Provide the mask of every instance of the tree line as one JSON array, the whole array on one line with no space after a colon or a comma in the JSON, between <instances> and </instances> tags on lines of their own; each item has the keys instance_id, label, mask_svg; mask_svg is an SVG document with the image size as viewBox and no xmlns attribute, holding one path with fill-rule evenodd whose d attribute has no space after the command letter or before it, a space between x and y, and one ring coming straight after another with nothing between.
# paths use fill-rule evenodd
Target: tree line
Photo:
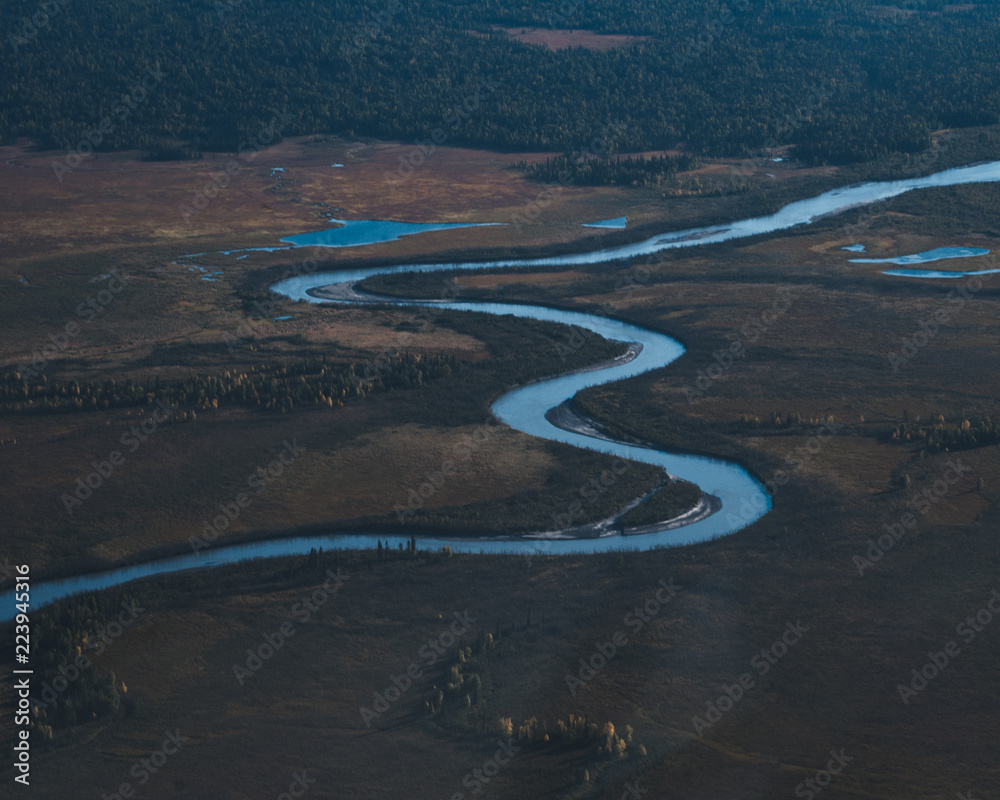
<instances>
[{"instance_id":1,"label":"tree line","mask_svg":"<svg viewBox=\"0 0 1000 800\"><path fill-rule=\"evenodd\" d=\"M118 588L58 603L32 613L32 654L34 674L31 701L32 723L42 743L51 742L59 729L71 727L113 714L123 707L127 710L132 706L127 700L127 686L111 672L100 672L94 661L122 635L124 627L131 625L142 611L130 594Z\"/></svg>"},{"instance_id":2,"label":"tree line","mask_svg":"<svg viewBox=\"0 0 1000 800\"><path fill-rule=\"evenodd\" d=\"M919 421L899 423L881 437L892 444L917 444L919 451L932 454L947 451L963 450L1000 444L1000 425L987 416L974 420L965 418L946 425L944 416L940 414L922 425Z\"/></svg>"},{"instance_id":3,"label":"tree line","mask_svg":"<svg viewBox=\"0 0 1000 800\"><path fill-rule=\"evenodd\" d=\"M289 364L265 364L250 367L249 371L227 370L217 375L196 375L180 380L163 380L158 376L144 380L55 380L43 375L26 383L18 372L7 372L0 379L0 411L54 413L149 406L158 401L177 407L206 410L235 406L286 412L300 406L343 406L344 399L374 392L417 386L451 375L460 366L453 355L423 356L418 354L402 353L386 359L373 369L360 364L328 364L325 359L308 359Z\"/></svg>"},{"instance_id":4,"label":"tree line","mask_svg":"<svg viewBox=\"0 0 1000 800\"><path fill-rule=\"evenodd\" d=\"M737 0L731 8L719 3L601 0L585 3L549 0L534 4L424 0L394 5L391 13L357 0L289 0L279 4L250 0L219 7L204 0L164 0L158 3L58 4L58 14L38 25L31 20L41 6L34 0L0 0L0 18L5 20L0 89L0 143L23 137L85 156L89 151L141 148L148 157L167 158L205 151L234 151L254 141L276 112L288 120L277 135L331 134L348 137L426 138L457 107L469 110L447 129L447 143L519 150L573 151L591 141L611 124L620 126L617 152L671 149L681 142L694 154L747 156L770 140L796 146L799 159L840 163L924 150L932 130L997 123L1000 92L1000 22L994 4L947 6L918 0L906 13L877 13L863 0ZM638 45L599 52L577 48L557 52L516 41L491 27L495 24L557 26L652 37ZM821 84L831 95L819 108L807 107L807 97ZM150 69L165 77L147 92L140 82ZM487 97L478 90L486 76L496 85Z\"/></svg>"},{"instance_id":5,"label":"tree line","mask_svg":"<svg viewBox=\"0 0 1000 800\"><path fill-rule=\"evenodd\" d=\"M516 162L515 167L522 170L533 179L548 183L587 185L606 185L661 186L680 172L698 168L702 163L700 158L689 156L630 156L578 158L570 154L564 154L538 162Z\"/></svg>"}]
</instances>

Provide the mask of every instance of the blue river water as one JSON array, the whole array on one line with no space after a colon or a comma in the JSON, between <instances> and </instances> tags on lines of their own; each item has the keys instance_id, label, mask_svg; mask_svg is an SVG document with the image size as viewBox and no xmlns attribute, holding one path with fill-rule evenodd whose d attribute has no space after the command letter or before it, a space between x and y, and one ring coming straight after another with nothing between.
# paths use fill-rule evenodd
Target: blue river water
<instances>
[{"instance_id":1,"label":"blue river water","mask_svg":"<svg viewBox=\"0 0 1000 800\"><path fill-rule=\"evenodd\" d=\"M989 269L977 271L965 272L958 272L931 270L902 269L884 271L883 274L894 276L928 279L950 279L1000 273L1000 269Z\"/></svg>"},{"instance_id":2,"label":"blue river water","mask_svg":"<svg viewBox=\"0 0 1000 800\"><path fill-rule=\"evenodd\" d=\"M394 241L403 236L409 236L421 233L464 228L494 226L503 223L413 223L388 220L334 220L338 226L321 231L288 236L280 240L296 247L320 246L325 247L352 247Z\"/></svg>"},{"instance_id":3,"label":"blue river water","mask_svg":"<svg viewBox=\"0 0 1000 800\"><path fill-rule=\"evenodd\" d=\"M899 265L907 265L925 263L948 259L967 258L984 256L990 253L989 249L960 247L943 247L915 254L885 258L857 258L849 259L851 263L891 263Z\"/></svg>"},{"instance_id":4,"label":"blue river water","mask_svg":"<svg viewBox=\"0 0 1000 800\"><path fill-rule=\"evenodd\" d=\"M565 431L547 422L545 413L587 386L615 381L669 364L683 353L683 346L664 335L600 316L533 306L484 303L447 303L448 308L576 324L612 339L642 345L635 359L597 370L566 375L516 388L495 401L492 411L499 420L526 433L661 466L670 473L694 483L723 502L721 510L693 524L660 533L580 539L559 538L477 539L420 538L418 546L425 549L450 545L455 551L562 554L674 546L707 540L738 531L763 516L772 504L763 486L738 465L710 458L668 453ZM611 262L680 247L689 247L769 233L815 222L825 217L922 188L1000 181L1000 162L989 162L905 180L862 184L837 189L787 205L774 214L720 225L670 232L627 245L590 252L541 258L385 267L294 277L273 286L273 291L290 298L324 303L310 292L337 284L351 285L375 274L444 270L469 271L492 267L538 267ZM36 607L71 594L114 586L139 578L237 562L245 559L309 553L310 548L373 548L379 539L395 548L410 535L403 529L398 536L358 534L280 539L206 550L146 563L37 584L32 587L32 604ZM13 592L0 595L0 620L9 619ZM416 307L440 304L399 300L398 305Z\"/></svg>"},{"instance_id":5,"label":"blue river water","mask_svg":"<svg viewBox=\"0 0 1000 800\"><path fill-rule=\"evenodd\" d=\"M627 217L623 216L615 218L589 223L582 223L582 227L613 229L627 229Z\"/></svg>"}]
</instances>

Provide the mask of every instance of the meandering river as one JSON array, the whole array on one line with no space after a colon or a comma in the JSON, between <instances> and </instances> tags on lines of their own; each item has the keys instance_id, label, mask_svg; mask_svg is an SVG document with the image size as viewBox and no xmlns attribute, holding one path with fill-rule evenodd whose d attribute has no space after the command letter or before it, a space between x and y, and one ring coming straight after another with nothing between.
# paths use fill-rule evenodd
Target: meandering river
<instances>
[{"instance_id":1,"label":"meandering river","mask_svg":"<svg viewBox=\"0 0 1000 800\"><path fill-rule=\"evenodd\" d=\"M668 365L683 353L683 346L667 336L601 316L526 305L447 302L447 308L552 321L580 326L613 340L642 345L636 358L597 370L561 376L513 389L492 404L497 419L528 434L652 464L693 483L721 501L721 510L684 527L648 534L581 539L556 538L480 539L421 538L417 546L427 549L450 545L455 551L561 554L683 545L732 533L757 520L771 508L771 500L761 484L737 465L715 459L668 453L558 428L546 419L546 412L589 386L616 381ZM366 303L366 299L352 292L353 285L375 274L448 270L468 271L494 267L531 268L608 262L651 254L662 250L694 246L765 234L798 226L917 189L1000 181L1000 161L952 169L921 178L860 184L833 190L786 206L774 214L732 223L672 232L627 245L585 253L529 259L398 266L302 276L283 281L271 288L286 297L314 302ZM394 548L410 534L403 529L398 537L364 534L289 538L227 547L33 585L32 602L36 607L71 594L110 587L143 577L231 563L250 558L305 554L312 548L372 548L379 538ZM10 619L14 593L0 595L0 619ZM318 290L333 286L332 301L315 296ZM428 302L400 300L390 302L405 306L433 305Z\"/></svg>"}]
</instances>

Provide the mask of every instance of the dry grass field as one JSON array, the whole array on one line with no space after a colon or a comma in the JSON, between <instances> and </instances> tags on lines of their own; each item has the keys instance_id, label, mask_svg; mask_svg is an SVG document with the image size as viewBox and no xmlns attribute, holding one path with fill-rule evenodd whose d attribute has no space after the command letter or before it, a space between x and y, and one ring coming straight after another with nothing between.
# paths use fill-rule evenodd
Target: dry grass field
<instances>
[{"instance_id":1,"label":"dry grass field","mask_svg":"<svg viewBox=\"0 0 1000 800\"><path fill-rule=\"evenodd\" d=\"M602 52L615 48L634 46L650 40L653 37L618 34L603 34L581 29L558 29L527 27L505 27L494 25L493 30L502 32L512 39L528 44L543 46L555 51L577 47ZM468 32L473 35L483 35L476 32Z\"/></svg>"},{"instance_id":2,"label":"dry grass field","mask_svg":"<svg viewBox=\"0 0 1000 800\"><path fill-rule=\"evenodd\" d=\"M626 264L456 276L464 298L521 301L585 309L611 302L616 316L676 336L688 351L668 369L586 393L578 402L614 433L739 461L766 482L785 472L769 515L731 537L682 549L568 558L459 555L361 552L252 564L137 583L129 591L146 611L95 662L126 686L129 703L115 714L58 730L53 745L33 752L32 798L101 797L130 782L137 798L269 798L288 791L294 772L312 779L306 798L619 798L638 782L650 799L717 800L797 797L837 751L851 760L822 790L822 800L936 800L962 793L997 800L999 625L994 619L969 639L956 629L988 603L1000 568L1000 454L996 445L921 454L921 441L889 438L891 430L944 416L946 428L1000 415L1000 379L995 364L1000 275L986 276L972 298L897 371L887 358L948 300L953 285L884 277L878 264L852 264L842 247L860 240L873 258L948 246L1000 247L994 216L1000 188L968 187L897 199L868 218L850 214L785 234L665 254L641 273ZM190 162L144 163L118 154L91 157L59 184L51 175L51 155L4 147L0 206L1 360L12 371L66 323L115 267L128 286L52 363L47 374L61 380L175 378L327 354L337 364L374 358L388 345L487 366L500 359L486 339L441 323L415 333L405 309L322 308L274 300L274 312L229 352L224 339L249 320L245 282L263 268L292 263L287 253L214 254L219 249L274 246L282 235L322 229L326 212L352 219L509 222L541 190L507 165L532 156L440 148L409 178L393 186L384 180L413 145L295 140L264 150L189 224L177 209L227 161L221 154ZM386 515L443 455L487 416L489 395L462 402L448 421L430 384L277 415L241 408L199 409L196 421L164 423L72 517L60 504L61 493L145 414L119 409L57 414L0 413L0 502L6 513L0 556L52 574L117 563L161 549L179 548L289 439L307 449L234 526L237 535ZM779 186L731 197L674 197L639 189L565 187L530 225L438 232L330 255L330 267L512 253L622 241L638 233L597 233L578 224L621 215L649 233L729 218L834 184L834 170L783 168ZM599 472L601 463L512 431L500 431L431 503L436 509L509 502L544 485L568 492ZM476 620L447 653L494 634L495 647L474 658L483 689L471 707L431 716L425 707L453 678L442 659L427 668L369 728L361 714L464 610ZM555 723L571 714L635 731L624 759L557 742L526 743L486 781L472 777L495 757L501 717ZM241 686L232 669L289 620L297 631ZM961 652L905 704L897 689L952 639ZM629 643L573 693L565 680L619 630ZM341 569L350 579L303 623L291 609L323 584L324 567ZM188 741L141 785L131 768L176 728ZM747 352L694 396L687 391L733 340L743 340ZM654 595L662 578L676 582L678 593L635 630L626 615ZM956 458L968 469L922 513L917 502ZM909 512L917 524L874 559L875 541ZM172 261L206 250L198 262L224 271L214 284ZM728 693L740 697L699 735L695 721ZM988 257L936 263L942 269L987 269ZM743 328L790 297L752 340ZM775 647L790 623L808 629L793 643ZM5 681L0 706L14 703ZM754 685L734 690L745 673Z\"/></svg>"}]
</instances>

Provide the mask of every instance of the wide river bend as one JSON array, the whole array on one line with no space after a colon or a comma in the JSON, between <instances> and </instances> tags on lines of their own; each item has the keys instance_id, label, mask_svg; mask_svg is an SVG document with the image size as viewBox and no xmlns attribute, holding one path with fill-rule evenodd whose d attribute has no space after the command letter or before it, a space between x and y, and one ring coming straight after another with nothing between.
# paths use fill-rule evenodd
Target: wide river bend
<instances>
[{"instance_id":1,"label":"wide river bend","mask_svg":"<svg viewBox=\"0 0 1000 800\"><path fill-rule=\"evenodd\" d=\"M642 345L636 358L603 369L561 376L517 388L500 397L492 406L495 417L518 431L659 466L667 472L694 483L721 501L721 510L689 525L655 533L594 538L447 539L422 537L417 545L424 549L450 545L454 551L569 554L624 549L638 550L693 543L732 533L759 519L772 505L762 485L738 465L710 458L669 453L564 430L549 423L545 414L586 387L616 381L665 366L684 353L682 345L667 336L601 316L526 305L447 302L447 308L552 321L580 326L613 340ZM317 290L340 292L345 303L367 302L350 290L353 285L375 274L446 270L469 271L497 267L530 268L612 262L674 248L689 247L760 235L803 225L917 189L1000 181L1000 160L953 169L920 178L847 186L787 205L774 214L721 225L672 232L627 245L585 253L529 259L396 266L300 276L276 284L272 290L289 298L331 303L314 295ZM410 534L402 529L398 537L360 533L278 539L220 548L33 585L31 602L35 607L72 594L110 587L145 577L236 562L250 558L306 554L313 548L373 548L379 538L394 548ZM13 591L0 595L0 621L11 618ZM432 305L427 302L399 300L394 303L406 306Z\"/></svg>"}]
</instances>

